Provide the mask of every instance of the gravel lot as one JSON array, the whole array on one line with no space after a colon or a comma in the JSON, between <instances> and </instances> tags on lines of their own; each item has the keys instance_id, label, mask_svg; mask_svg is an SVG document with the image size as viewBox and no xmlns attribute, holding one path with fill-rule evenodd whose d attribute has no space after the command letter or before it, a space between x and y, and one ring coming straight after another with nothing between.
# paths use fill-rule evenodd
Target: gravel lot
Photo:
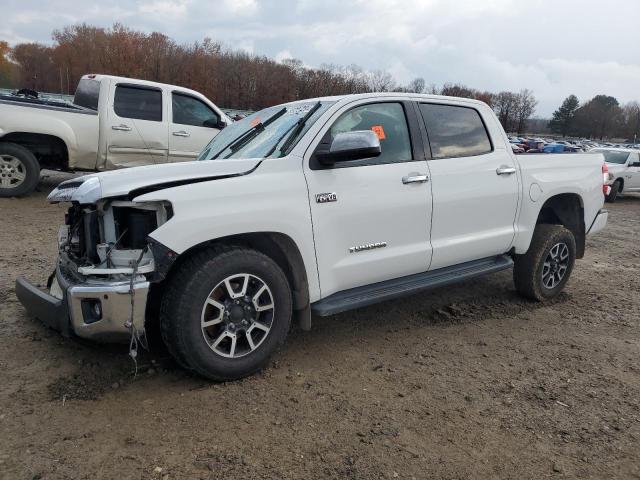
<instances>
[{"instance_id":1,"label":"gravel lot","mask_svg":"<svg viewBox=\"0 0 640 480\"><path fill-rule=\"evenodd\" d=\"M13 479L140 479L485 478L640 478L640 196L629 195L610 206L609 227L601 234L589 239L586 258L579 261L566 290L556 302L533 304L515 295L510 272L316 321L311 332L292 331L286 346L264 373L236 383L213 384L185 373L160 354L143 354L136 377L125 347L94 345L64 338L28 317L12 291L15 277L21 273L43 284L55 261L55 237L65 209L45 203L45 195L62 177L54 174L40 183L41 192L29 198L0 200L0 478Z\"/></svg>"}]
</instances>

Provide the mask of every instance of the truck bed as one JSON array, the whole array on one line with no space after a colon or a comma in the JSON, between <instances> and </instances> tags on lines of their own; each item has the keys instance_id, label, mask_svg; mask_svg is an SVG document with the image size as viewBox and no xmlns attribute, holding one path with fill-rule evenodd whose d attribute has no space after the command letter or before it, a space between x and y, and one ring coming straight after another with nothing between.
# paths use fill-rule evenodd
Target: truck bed
<instances>
[{"instance_id":1,"label":"truck bed","mask_svg":"<svg viewBox=\"0 0 640 480\"><path fill-rule=\"evenodd\" d=\"M52 109L66 111L73 113L84 113L92 114L96 113L92 110L59 100L43 98L34 98L12 95L0 94L0 103L8 104L25 107L38 108Z\"/></svg>"}]
</instances>

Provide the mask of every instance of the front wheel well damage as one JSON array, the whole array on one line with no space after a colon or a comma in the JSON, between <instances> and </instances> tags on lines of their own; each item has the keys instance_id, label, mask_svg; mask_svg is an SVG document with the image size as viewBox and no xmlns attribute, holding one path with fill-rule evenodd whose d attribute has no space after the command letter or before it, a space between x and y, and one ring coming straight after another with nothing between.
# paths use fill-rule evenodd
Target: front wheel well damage
<instances>
[{"instance_id":1,"label":"front wheel well damage","mask_svg":"<svg viewBox=\"0 0 640 480\"><path fill-rule=\"evenodd\" d=\"M576 246L576 258L581 258L584 256L586 236L584 217L584 211L582 199L579 195L567 193L554 196L545 201L539 213L536 224L550 224L561 225L571 231L575 238Z\"/></svg>"},{"instance_id":2,"label":"front wheel well damage","mask_svg":"<svg viewBox=\"0 0 640 480\"><path fill-rule=\"evenodd\" d=\"M160 303L166 283L179 269L186 260L194 255L215 245L224 245L250 248L266 255L275 261L282 270L288 281L292 291L293 309L298 311L307 309L310 302L309 289L305 265L301 254L295 242L287 235L276 232L252 232L219 238L196 245L179 255L166 271L161 280L151 284L147 312L147 325L150 330L154 330L157 323Z\"/></svg>"}]
</instances>

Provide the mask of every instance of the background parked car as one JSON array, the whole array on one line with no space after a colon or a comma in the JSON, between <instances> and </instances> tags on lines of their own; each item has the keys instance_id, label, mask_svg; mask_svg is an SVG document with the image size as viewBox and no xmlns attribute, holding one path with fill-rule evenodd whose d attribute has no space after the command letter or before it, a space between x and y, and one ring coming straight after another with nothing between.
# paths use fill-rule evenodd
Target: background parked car
<instances>
[{"instance_id":1,"label":"background parked car","mask_svg":"<svg viewBox=\"0 0 640 480\"><path fill-rule=\"evenodd\" d=\"M78 84L73 103L47 98L38 98L37 92L24 92L20 95L0 95L0 165L2 172L0 183L0 197L23 195L32 191L37 185L41 168L65 171L100 171L127 167L195 159L204 146L223 128L233 122L224 112L200 93L178 86L105 75L84 75Z\"/></svg>"},{"instance_id":2,"label":"background parked car","mask_svg":"<svg viewBox=\"0 0 640 480\"><path fill-rule=\"evenodd\" d=\"M609 172L609 179L608 183L611 188L609 193L606 197L606 201L612 203L616 201L618 195L624 192L640 192L640 150L633 150L622 148L599 148L590 151L596 153L602 153L608 166Z\"/></svg>"}]
</instances>

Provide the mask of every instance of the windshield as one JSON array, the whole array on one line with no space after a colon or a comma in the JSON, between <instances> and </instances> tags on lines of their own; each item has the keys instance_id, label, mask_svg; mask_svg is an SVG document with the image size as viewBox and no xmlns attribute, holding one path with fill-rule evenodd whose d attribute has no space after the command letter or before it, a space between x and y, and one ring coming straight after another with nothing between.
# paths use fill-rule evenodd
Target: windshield
<instances>
[{"instance_id":1,"label":"windshield","mask_svg":"<svg viewBox=\"0 0 640 480\"><path fill-rule=\"evenodd\" d=\"M627 160L630 154L630 152L615 151L594 149L592 152L601 153L604 155L606 163L619 164L624 164Z\"/></svg>"},{"instance_id":2,"label":"windshield","mask_svg":"<svg viewBox=\"0 0 640 480\"><path fill-rule=\"evenodd\" d=\"M197 160L207 160L235 158L266 158L281 157L287 155L310 127L334 102L326 102L310 101L281 105L264 109L226 127L206 146ZM305 124L300 129L300 123L309 112L313 112L306 120ZM289 135L295 135L295 138L289 139Z\"/></svg>"}]
</instances>

